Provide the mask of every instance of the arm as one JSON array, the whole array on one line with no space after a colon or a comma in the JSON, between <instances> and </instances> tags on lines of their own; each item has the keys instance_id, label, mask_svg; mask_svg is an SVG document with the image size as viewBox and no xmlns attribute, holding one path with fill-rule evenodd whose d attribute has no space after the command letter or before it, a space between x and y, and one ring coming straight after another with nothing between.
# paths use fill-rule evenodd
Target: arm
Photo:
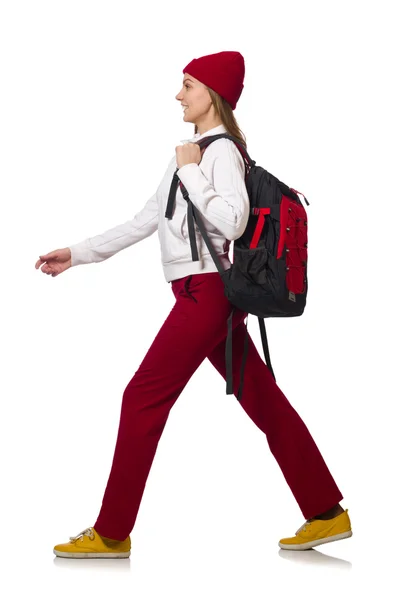
<instances>
[{"instance_id":1,"label":"arm","mask_svg":"<svg viewBox=\"0 0 397 600\"><path fill-rule=\"evenodd\" d=\"M245 183L245 164L240 152L231 140L223 138L215 141L204 152L210 151L212 147L216 155L214 159L213 176L213 186L208 180L197 163L190 163L183 166L177 172L178 176L187 190L193 204L208 221L212 224L229 240L234 240L242 236L249 218L249 210L250 206L248 193Z\"/></svg>"},{"instance_id":2,"label":"arm","mask_svg":"<svg viewBox=\"0 0 397 600\"><path fill-rule=\"evenodd\" d=\"M75 266L95 262L100 262L110 257L121 250L126 248L151 235L158 229L158 221L159 219L157 195L161 186L162 180L155 193L146 203L140 212L139 212L130 220L91 238L88 238L79 243L69 246L71 253L71 266ZM163 179L174 159L173 155L164 174Z\"/></svg>"},{"instance_id":3,"label":"arm","mask_svg":"<svg viewBox=\"0 0 397 600\"><path fill-rule=\"evenodd\" d=\"M110 257L121 250L126 248L151 235L158 229L158 214L157 191L146 203L140 212L135 215L133 219L129 220L124 223L107 230L101 234L86 239L79 243L69 246L71 253L71 266L75 266L95 262L100 262Z\"/></svg>"}]
</instances>

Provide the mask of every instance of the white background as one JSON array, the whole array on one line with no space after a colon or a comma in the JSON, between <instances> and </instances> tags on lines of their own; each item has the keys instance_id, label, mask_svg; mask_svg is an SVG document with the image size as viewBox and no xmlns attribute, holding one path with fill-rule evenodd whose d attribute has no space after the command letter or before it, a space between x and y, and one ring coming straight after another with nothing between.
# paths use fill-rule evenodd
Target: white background
<instances>
[{"instance_id":1,"label":"white background","mask_svg":"<svg viewBox=\"0 0 397 600\"><path fill-rule=\"evenodd\" d=\"M2 1L0 14L1 222L2 289L1 293L2 397L1 440L1 584L7 588L6 598L117 597L146 599L315 598L350 598L354 592L394 590L395 440L395 285L396 161L395 23L391 18L392 2L166 2L162 4L109 1ZM278 384L309 428L341 490L352 521L353 537L306 552L281 551L277 540L292 535L305 520L267 444L266 436L254 425L208 361L203 362L173 407L152 466L133 532L131 557L126 560L73 560L54 557L53 547L95 523L111 466L123 392L172 307L175 299L163 275L157 233L99 264L81 265L53 278L34 268L38 255L76 243L132 218L155 191L180 140L194 135L194 124L186 123L176 95L181 88L184 66L194 58L224 50L238 50L245 58L246 76L235 116L247 139L249 155L259 164L308 197L309 289L305 313L298 319L267 320L270 353ZM257 319L250 316L248 328L262 355Z\"/></svg>"}]
</instances>

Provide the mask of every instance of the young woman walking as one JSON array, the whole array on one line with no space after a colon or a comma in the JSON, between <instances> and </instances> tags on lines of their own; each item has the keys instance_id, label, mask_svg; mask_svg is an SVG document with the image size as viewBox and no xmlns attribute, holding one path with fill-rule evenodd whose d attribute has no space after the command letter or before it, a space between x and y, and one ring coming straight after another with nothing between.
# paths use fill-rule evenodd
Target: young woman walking
<instances>
[{"instance_id":1,"label":"young woman walking","mask_svg":"<svg viewBox=\"0 0 397 600\"><path fill-rule=\"evenodd\" d=\"M138 369L123 393L119 426L112 465L101 508L95 523L65 543L54 546L56 556L76 558L122 558L130 556L130 534L134 526L144 489L160 438L172 407L197 368L207 358L226 381L225 349L227 323L232 307L224 293L224 284L198 229L196 231L200 261L192 261L187 220L187 204L178 185L173 219L165 219L169 191L175 170L188 192L192 203L199 211L211 241L224 269L231 267L228 255L230 241L239 238L247 225L249 214L249 200L245 182L245 162L233 141L224 138L214 141L203 153L196 142L204 137L225 132L236 137L246 146L244 137L232 113L244 87L245 64L240 52L226 51L193 59L185 68L182 88L176 96L183 108L185 121L195 124L194 136L179 145L156 192L133 219L75 245L40 256L35 266L48 275L56 276L72 266L102 261L158 231L164 275L175 297L175 303ZM252 420L265 434L270 448L306 520L293 537L280 539L279 546L286 549L301 550L352 536L349 513L339 505L343 497L305 424L276 383L250 337L241 405ZM233 367L234 395L238 394L240 366L244 347L246 313L236 309L233 318Z\"/></svg>"}]
</instances>

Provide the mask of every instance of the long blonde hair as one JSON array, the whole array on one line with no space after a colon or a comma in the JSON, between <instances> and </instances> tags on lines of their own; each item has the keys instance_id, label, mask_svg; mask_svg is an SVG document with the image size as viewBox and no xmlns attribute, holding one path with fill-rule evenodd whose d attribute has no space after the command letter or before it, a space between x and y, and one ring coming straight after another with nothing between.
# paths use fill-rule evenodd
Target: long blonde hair
<instances>
[{"instance_id":1,"label":"long blonde hair","mask_svg":"<svg viewBox=\"0 0 397 600\"><path fill-rule=\"evenodd\" d=\"M214 108L216 116L219 116L228 133L237 138L244 147L247 148L246 137L239 127L230 104L216 92L210 88L206 86L211 98ZM195 123L194 130L194 134L198 133L198 128Z\"/></svg>"}]
</instances>

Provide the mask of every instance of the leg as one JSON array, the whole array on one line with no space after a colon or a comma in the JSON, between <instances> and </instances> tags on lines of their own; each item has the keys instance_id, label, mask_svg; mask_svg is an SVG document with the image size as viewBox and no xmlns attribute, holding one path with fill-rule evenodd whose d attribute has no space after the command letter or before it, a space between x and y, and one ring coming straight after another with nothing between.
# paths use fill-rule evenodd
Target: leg
<instances>
[{"instance_id":1,"label":"leg","mask_svg":"<svg viewBox=\"0 0 397 600\"><path fill-rule=\"evenodd\" d=\"M191 377L211 350L222 340L227 331L227 319L231 311L231 306L224 294L224 287L218 273L208 273L179 279L171 283L176 302L152 344L143 361L123 393L120 421L113 461L100 512L94 527L101 536L115 540L125 540L133 529L146 482L159 441L172 407ZM239 311L234 314L233 324L234 328L244 319L245 313Z\"/></svg>"},{"instance_id":2,"label":"leg","mask_svg":"<svg viewBox=\"0 0 397 600\"><path fill-rule=\"evenodd\" d=\"M288 484L305 518L312 518L336 506L343 497L334 480L320 452L306 426L297 412L292 406L274 380L267 366L260 356L250 336L249 337L249 346L244 376L244 384L241 402L243 408L258 428L266 434L269 447L279 465ZM246 328L243 321L233 331L233 373L234 393L237 398L240 377L240 372ZM225 338L213 350L207 357L225 380L226 378L225 355Z\"/></svg>"}]
</instances>

